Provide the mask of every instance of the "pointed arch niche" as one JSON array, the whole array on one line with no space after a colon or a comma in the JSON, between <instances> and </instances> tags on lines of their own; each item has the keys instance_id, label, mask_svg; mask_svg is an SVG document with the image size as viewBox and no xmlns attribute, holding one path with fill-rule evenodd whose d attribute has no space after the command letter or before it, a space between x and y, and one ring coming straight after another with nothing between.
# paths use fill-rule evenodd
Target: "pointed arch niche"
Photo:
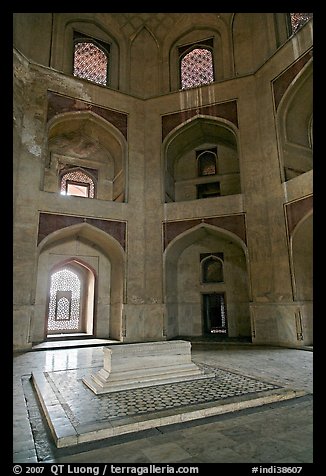
<instances>
[{"instance_id":1,"label":"pointed arch niche","mask_svg":"<svg viewBox=\"0 0 326 476\"><path fill-rule=\"evenodd\" d=\"M163 144L164 166L164 202L175 202L238 194L241 194L241 187L239 157L235 127L229 121L203 116L197 116L176 128L167 136ZM209 156L213 160L206 172L202 172L201 158Z\"/></svg>"},{"instance_id":2,"label":"pointed arch niche","mask_svg":"<svg viewBox=\"0 0 326 476\"><path fill-rule=\"evenodd\" d=\"M286 91L279 104L277 110L276 119L278 135L278 139L280 144L281 172L282 181L288 181L313 169L312 130L313 118L313 94L312 71L312 59L299 74L292 82Z\"/></svg>"},{"instance_id":3,"label":"pointed arch niche","mask_svg":"<svg viewBox=\"0 0 326 476\"><path fill-rule=\"evenodd\" d=\"M257 14L247 13L233 13L231 32L233 45L234 64L235 76L240 76L254 73L271 55L271 53L277 48L276 42L273 38L275 29L275 24L274 13L261 13ZM249 36L247 31L251 31Z\"/></svg>"},{"instance_id":4,"label":"pointed arch niche","mask_svg":"<svg viewBox=\"0 0 326 476\"><path fill-rule=\"evenodd\" d=\"M126 185L126 141L122 133L114 126L93 112L77 111L79 112L57 114L48 124L48 158L44 173L44 191L61 193L61 179L62 175L76 169L82 170L93 179L96 190L96 199L122 202L127 200Z\"/></svg>"},{"instance_id":5,"label":"pointed arch niche","mask_svg":"<svg viewBox=\"0 0 326 476\"><path fill-rule=\"evenodd\" d=\"M52 317L56 315L58 302L62 298L61 307L69 312L73 297L78 298L80 310L80 323L73 328L71 333L82 333L92 336L121 340L122 326L122 310L124 298L124 251L119 243L113 237L85 222L55 231L41 241L38 248L38 261L35 304L35 311L31 331L31 342L41 342L50 334L56 334L56 328L49 329L49 313L51 297L51 287L56 286L52 291L56 293L52 300ZM72 278L70 287L64 284L56 285L60 277L57 273L63 272L61 279L65 280L65 274L69 274ZM58 329L58 333L70 333L69 329ZM79 285L79 290L74 297L73 292ZM64 318L64 312L60 316Z\"/></svg>"},{"instance_id":6,"label":"pointed arch niche","mask_svg":"<svg viewBox=\"0 0 326 476\"><path fill-rule=\"evenodd\" d=\"M167 338L172 338L178 336L201 336L211 332L207 327L207 309L205 309L205 296L222 296L225 307L224 310L227 324L225 334L229 337L245 337L250 338L251 334L249 303L250 297L248 272L247 267L247 252L245 244L234 234L211 225L201 224L190 229L176 237L167 247L164 253L164 271L166 314L166 328ZM214 279L203 280L203 266L208 263L207 259L217 260L220 268L219 274L215 269Z\"/></svg>"},{"instance_id":7,"label":"pointed arch niche","mask_svg":"<svg viewBox=\"0 0 326 476\"><path fill-rule=\"evenodd\" d=\"M142 27L136 34L132 40L130 52L130 92L143 98L147 98L158 94L160 90L159 71L159 50L157 41L151 31L146 27Z\"/></svg>"}]
</instances>

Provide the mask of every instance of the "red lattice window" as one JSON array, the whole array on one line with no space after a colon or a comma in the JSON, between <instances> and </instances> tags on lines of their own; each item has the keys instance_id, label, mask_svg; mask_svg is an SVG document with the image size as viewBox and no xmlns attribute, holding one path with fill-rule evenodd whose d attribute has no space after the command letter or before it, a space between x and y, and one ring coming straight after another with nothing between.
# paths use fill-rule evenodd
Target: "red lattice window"
<instances>
[{"instance_id":1,"label":"red lattice window","mask_svg":"<svg viewBox=\"0 0 326 476\"><path fill-rule=\"evenodd\" d=\"M75 43L74 52L74 60L73 75L102 85L107 85L108 55L93 43L89 42L79 42Z\"/></svg>"},{"instance_id":2,"label":"red lattice window","mask_svg":"<svg viewBox=\"0 0 326 476\"><path fill-rule=\"evenodd\" d=\"M313 13L290 13L290 17L292 30L292 33L296 33L305 23L313 17Z\"/></svg>"},{"instance_id":3,"label":"red lattice window","mask_svg":"<svg viewBox=\"0 0 326 476\"><path fill-rule=\"evenodd\" d=\"M66 195L71 195L92 198L94 198L95 194L95 185L93 179L87 174L80 170L70 171L61 176L61 185L60 183L61 194Z\"/></svg>"},{"instance_id":4,"label":"red lattice window","mask_svg":"<svg viewBox=\"0 0 326 476\"><path fill-rule=\"evenodd\" d=\"M180 64L181 84L181 88L184 89L207 84L214 82L214 78L213 57L210 49L196 47L182 57Z\"/></svg>"}]
</instances>

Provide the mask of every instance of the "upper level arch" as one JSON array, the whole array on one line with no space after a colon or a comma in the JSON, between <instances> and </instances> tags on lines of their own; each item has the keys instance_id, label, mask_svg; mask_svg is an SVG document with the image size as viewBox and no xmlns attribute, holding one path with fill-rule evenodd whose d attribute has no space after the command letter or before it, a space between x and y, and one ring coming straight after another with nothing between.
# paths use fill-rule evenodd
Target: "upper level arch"
<instances>
[{"instance_id":1,"label":"upper level arch","mask_svg":"<svg viewBox=\"0 0 326 476\"><path fill-rule=\"evenodd\" d=\"M182 89L182 60L186 54L196 49L206 51L211 57L211 78L209 82L219 81L228 78L232 75L231 65L233 60L230 56L231 47L230 49L229 37L226 26L223 21L217 18L214 27L208 20L205 24L193 26L184 25L184 31L180 32L178 36L174 33L174 39L168 34L163 49L164 54L168 53L169 78L164 78L169 81L169 91L173 91ZM207 82L203 82L200 84L207 84Z\"/></svg>"},{"instance_id":2,"label":"upper level arch","mask_svg":"<svg viewBox=\"0 0 326 476\"><path fill-rule=\"evenodd\" d=\"M80 111L78 112L57 114L48 124L48 159L44 179L44 190L55 192L60 190L59 181L63 171L68 171L69 168L83 168L88 170L90 176L96 180L96 198L100 199L118 201L126 201L126 196L127 148L125 139L121 132L114 126L96 114L90 111Z\"/></svg>"},{"instance_id":3,"label":"upper level arch","mask_svg":"<svg viewBox=\"0 0 326 476\"><path fill-rule=\"evenodd\" d=\"M119 59L120 55L119 46L119 39L116 39L115 34L107 26L107 20L105 24L98 18L98 14L82 14L82 17L77 14L67 13L65 14L54 14L53 23L53 39L51 59L51 67L68 74L73 74L74 68L74 44L78 36L83 37L88 42L93 42L95 46L108 53L107 78L106 86L119 90Z\"/></svg>"},{"instance_id":4,"label":"upper level arch","mask_svg":"<svg viewBox=\"0 0 326 476\"><path fill-rule=\"evenodd\" d=\"M179 201L185 201L218 196L237 194L241 193L239 156L236 129L234 125L222 118L215 119L210 116L202 116L198 115L177 127L168 134L163 143L164 171L164 202ZM215 165L214 170L210 168L211 173L202 173L199 160L203 157L215 157Z\"/></svg>"}]
</instances>

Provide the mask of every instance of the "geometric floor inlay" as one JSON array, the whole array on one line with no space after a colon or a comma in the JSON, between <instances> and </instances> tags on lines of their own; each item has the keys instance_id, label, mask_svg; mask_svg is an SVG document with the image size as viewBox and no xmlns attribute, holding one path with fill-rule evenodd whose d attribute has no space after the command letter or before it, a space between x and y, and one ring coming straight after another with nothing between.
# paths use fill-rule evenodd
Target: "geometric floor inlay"
<instances>
[{"instance_id":1,"label":"geometric floor inlay","mask_svg":"<svg viewBox=\"0 0 326 476\"><path fill-rule=\"evenodd\" d=\"M302 392L282 387L273 383L208 365L196 363L206 374L207 378L118 391L113 393L96 394L83 383L82 378L101 369L102 367L81 368L46 372L32 372L32 381L55 443L58 448L62 448L162 426L203 418L300 396Z\"/></svg>"},{"instance_id":2,"label":"geometric floor inlay","mask_svg":"<svg viewBox=\"0 0 326 476\"><path fill-rule=\"evenodd\" d=\"M128 390L107 394L96 395L84 385L81 379L86 374L84 369L44 372L45 376L61 404L65 409L67 414L73 425L95 421L105 421L116 418L138 415L191 405L213 402L222 399L275 389L280 387L253 378L210 367L206 365L197 364L200 368L214 371L215 377L206 379L166 384Z\"/></svg>"}]
</instances>

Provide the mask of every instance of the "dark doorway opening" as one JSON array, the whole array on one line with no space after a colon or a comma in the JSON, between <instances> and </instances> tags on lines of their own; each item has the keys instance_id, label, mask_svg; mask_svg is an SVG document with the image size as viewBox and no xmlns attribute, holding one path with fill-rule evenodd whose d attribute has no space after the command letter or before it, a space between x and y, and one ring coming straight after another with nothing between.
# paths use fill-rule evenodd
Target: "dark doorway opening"
<instances>
[{"instance_id":1,"label":"dark doorway opening","mask_svg":"<svg viewBox=\"0 0 326 476\"><path fill-rule=\"evenodd\" d=\"M210 293L208 294L203 294L203 312L204 334L215 335L228 335L227 324L226 308L225 303L225 293Z\"/></svg>"}]
</instances>

